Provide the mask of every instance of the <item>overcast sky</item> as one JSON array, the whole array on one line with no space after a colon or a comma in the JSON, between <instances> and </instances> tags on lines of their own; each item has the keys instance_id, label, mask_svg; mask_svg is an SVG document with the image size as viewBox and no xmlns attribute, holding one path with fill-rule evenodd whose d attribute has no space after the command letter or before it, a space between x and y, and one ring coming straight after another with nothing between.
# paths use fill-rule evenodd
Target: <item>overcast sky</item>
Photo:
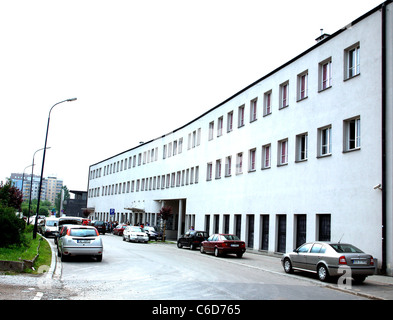
<instances>
[{"instance_id":1,"label":"overcast sky","mask_svg":"<svg viewBox=\"0 0 393 320\"><path fill-rule=\"evenodd\" d=\"M51 114L48 140L44 176L55 175L71 190L87 190L88 166L138 145L140 141L147 141L158 137L187 123L315 44L321 28L330 35L380 4L383 0L282 0L276 1L234 0L69 0L65 1L51 0L0 0L0 129L0 181L4 181L12 173L21 172L32 163L33 153L44 146L49 109L57 102L76 97L77 101L58 104ZM41 151L36 153L34 174L40 175L43 155Z\"/></svg>"}]
</instances>

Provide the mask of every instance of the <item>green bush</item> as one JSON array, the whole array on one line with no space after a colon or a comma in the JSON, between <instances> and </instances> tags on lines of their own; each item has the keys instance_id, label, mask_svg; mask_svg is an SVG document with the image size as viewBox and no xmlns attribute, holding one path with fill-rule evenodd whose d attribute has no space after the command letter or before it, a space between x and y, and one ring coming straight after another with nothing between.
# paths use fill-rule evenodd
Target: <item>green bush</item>
<instances>
[{"instance_id":1,"label":"green bush","mask_svg":"<svg viewBox=\"0 0 393 320\"><path fill-rule=\"evenodd\" d=\"M15 209L13 208L0 206L0 247L7 247L14 244L20 245L24 241L24 237L22 233L25 227L25 223L22 219L18 218L15 214Z\"/></svg>"}]
</instances>

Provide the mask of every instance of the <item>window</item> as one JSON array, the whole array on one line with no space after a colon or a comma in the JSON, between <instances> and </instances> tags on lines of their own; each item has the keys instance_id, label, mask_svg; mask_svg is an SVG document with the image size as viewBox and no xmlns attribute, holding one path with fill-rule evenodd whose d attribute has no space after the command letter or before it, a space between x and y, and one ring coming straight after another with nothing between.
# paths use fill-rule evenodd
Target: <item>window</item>
<instances>
[{"instance_id":1,"label":"window","mask_svg":"<svg viewBox=\"0 0 393 320\"><path fill-rule=\"evenodd\" d=\"M329 58L319 64L319 90L321 91L330 88L332 85L332 63L331 58Z\"/></svg>"},{"instance_id":2,"label":"window","mask_svg":"<svg viewBox=\"0 0 393 320\"><path fill-rule=\"evenodd\" d=\"M359 43L358 43L354 45L345 50L344 55L345 73L345 79L349 79L360 74L360 47Z\"/></svg>"},{"instance_id":3,"label":"window","mask_svg":"<svg viewBox=\"0 0 393 320\"><path fill-rule=\"evenodd\" d=\"M289 106L289 83L288 81L280 85L280 101L279 108L281 109L286 107Z\"/></svg>"},{"instance_id":4,"label":"window","mask_svg":"<svg viewBox=\"0 0 393 320\"><path fill-rule=\"evenodd\" d=\"M258 99L257 98L253 99L250 103L250 122L252 122L256 120L257 120L257 103Z\"/></svg>"},{"instance_id":5,"label":"window","mask_svg":"<svg viewBox=\"0 0 393 320\"><path fill-rule=\"evenodd\" d=\"M236 172L237 174L241 174L243 171L242 172L243 166L242 168L243 162L243 153L238 153L237 156L236 168Z\"/></svg>"},{"instance_id":6,"label":"window","mask_svg":"<svg viewBox=\"0 0 393 320\"><path fill-rule=\"evenodd\" d=\"M226 157L225 170L225 176L227 177L231 176L231 165L232 159L231 161L231 156L227 156L229 157Z\"/></svg>"},{"instance_id":7,"label":"window","mask_svg":"<svg viewBox=\"0 0 393 320\"><path fill-rule=\"evenodd\" d=\"M256 169L256 149L251 149L249 152L249 172L255 171Z\"/></svg>"},{"instance_id":8,"label":"window","mask_svg":"<svg viewBox=\"0 0 393 320\"><path fill-rule=\"evenodd\" d=\"M271 114L271 103L272 91L270 90L264 94L264 106L263 115L265 116Z\"/></svg>"},{"instance_id":9,"label":"window","mask_svg":"<svg viewBox=\"0 0 393 320\"><path fill-rule=\"evenodd\" d=\"M268 145L264 145L262 148L262 169L267 169L271 167L271 146L269 143Z\"/></svg>"},{"instance_id":10,"label":"window","mask_svg":"<svg viewBox=\"0 0 393 320\"><path fill-rule=\"evenodd\" d=\"M216 179L220 179L221 177L221 159L217 160L216 161L216 166L215 177Z\"/></svg>"},{"instance_id":11,"label":"window","mask_svg":"<svg viewBox=\"0 0 393 320\"><path fill-rule=\"evenodd\" d=\"M212 163L208 163L207 166L207 176L206 180L209 181L213 180L212 179Z\"/></svg>"},{"instance_id":12,"label":"window","mask_svg":"<svg viewBox=\"0 0 393 320\"><path fill-rule=\"evenodd\" d=\"M238 127L240 127L244 126L244 105L240 107L239 106L238 113Z\"/></svg>"},{"instance_id":13,"label":"window","mask_svg":"<svg viewBox=\"0 0 393 320\"><path fill-rule=\"evenodd\" d=\"M360 131L360 117L356 117L356 118L349 119L344 121L344 151L349 151L356 150L360 149L361 144Z\"/></svg>"},{"instance_id":14,"label":"window","mask_svg":"<svg viewBox=\"0 0 393 320\"><path fill-rule=\"evenodd\" d=\"M233 111L232 111L228 113L227 118L227 132L231 132L233 129Z\"/></svg>"},{"instance_id":15,"label":"window","mask_svg":"<svg viewBox=\"0 0 393 320\"><path fill-rule=\"evenodd\" d=\"M307 160L308 156L308 135L309 134L305 133L296 136L296 161L298 162Z\"/></svg>"},{"instance_id":16,"label":"window","mask_svg":"<svg viewBox=\"0 0 393 320\"><path fill-rule=\"evenodd\" d=\"M307 98L308 94L308 71L306 71L301 74L299 74L297 78L298 78L297 89L297 100L299 101L304 99Z\"/></svg>"},{"instance_id":17,"label":"window","mask_svg":"<svg viewBox=\"0 0 393 320\"><path fill-rule=\"evenodd\" d=\"M288 164L288 139L286 139L278 142L278 165L280 166Z\"/></svg>"},{"instance_id":18,"label":"window","mask_svg":"<svg viewBox=\"0 0 393 320\"><path fill-rule=\"evenodd\" d=\"M329 126L322 128L318 129L318 156L321 157L329 155L331 155L331 151L332 147L331 144L331 126Z\"/></svg>"},{"instance_id":19,"label":"window","mask_svg":"<svg viewBox=\"0 0 393 320\"><path fill-rule=\"evenodd\" d=\"M214 131L214 122L215 121L209 123L209 140L212 140L213 139ZM194 147L194 144L193 145Z\"/></svg>"},{"instance_id":20,"label":"window","mask_svg":"<svg viewBox=\"0 0 393 320\"><path fill-rule=\"evenodd\" d=\"M218 117L217 133L217 135L218 137L222 135L223 131L222 132L223 128L223 117L220 117L219 119Z\"/></svg>"}]
</instances>

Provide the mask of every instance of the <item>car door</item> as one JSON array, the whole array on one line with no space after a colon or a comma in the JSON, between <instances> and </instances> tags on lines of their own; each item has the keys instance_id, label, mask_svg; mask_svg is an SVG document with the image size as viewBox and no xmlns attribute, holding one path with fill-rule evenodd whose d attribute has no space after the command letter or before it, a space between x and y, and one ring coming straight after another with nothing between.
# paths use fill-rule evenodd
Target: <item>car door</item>
<instances>
[{"instance_id":1,"label":"car door","mask_svg":"<svg viewBox=\"0 0 393 320\"><path fill-rule=\"evenodd\" d=\"M204 251L207 252L212 252L214 247L212 247L213 243L213 240L215 235L211 235L206 241L204 244Z\"/></svg>"},{"instance_id":2,"label":"car door","mask_svg":"<svg viewBox=\"0 0 393 320\"><path fill-rule=\"evenodd\" d=\"M292 253L291 254L292 265L294 268L307 269L307 256L312 246L312 243L306 243L301 246Z\"/></svg>"},{"instance_id":3,"label":"car door","mask_svg":"<svg viewBox=\"0 0 393 320\"><path fill-rule=\"evenodd\" d=\"M307 269L312 271L316 271L317 265L320 261L324 259L324 254L326 250L326 247L321 243L315 243L312 247L308 255L307 256Z\"/></svg>"},{"instance_id":4,"label":"car door","mask_svg":"<svg viewBox=\"0 0 393 320\"><path fill-rule=\"evenodd\" d=\"M60 232L59 237L57 243L58 248L61 253L63 249L63 244L64 236L66 235L67 227L65 226L63 226Z\"/></svg>"}]
</instances>

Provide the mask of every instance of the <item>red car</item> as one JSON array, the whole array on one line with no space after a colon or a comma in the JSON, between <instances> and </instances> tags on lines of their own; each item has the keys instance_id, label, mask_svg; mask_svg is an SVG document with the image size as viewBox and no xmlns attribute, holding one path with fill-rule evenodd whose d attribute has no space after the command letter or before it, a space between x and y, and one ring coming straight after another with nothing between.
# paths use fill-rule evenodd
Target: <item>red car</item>
<instances>
[{"instance_id":1,"label":"red car","mask_svg":"<svg viewBox=\"0 0 393 320\"><path fill-rule=\"evenodd\" d=\"M126 224L121 224L117 225L112 231L114 235L117 235L122 236L125 228L129 225Z\"/></svg>"},{"instance_id":2,"label":"red car","mask_svg":"<svg viewBox=\"0 0 393 320\"><path fill-rule=\"evenodd\" d=\"M207 240L202 242L200 248L200 253L209 253L209 252L213 253L216 257L227 254L235 253L240 259L246 250L245 242L239 239L236 235L230 234L212 234Z\"/></svg>"}]
</instances>

